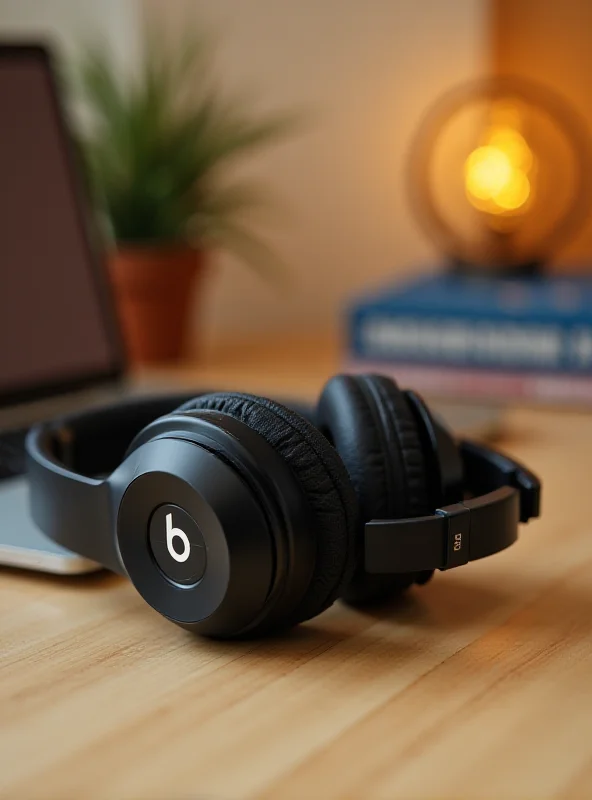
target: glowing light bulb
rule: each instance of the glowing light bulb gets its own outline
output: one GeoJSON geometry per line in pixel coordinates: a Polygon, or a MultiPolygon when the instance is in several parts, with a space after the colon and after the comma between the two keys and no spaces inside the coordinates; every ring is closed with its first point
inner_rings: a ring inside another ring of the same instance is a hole
{"type": "Polygon", "coordinates": [[[465,162],[464,170],[466,195],[471,204],[479,210],[498,215],[516,214],[524,211],[532,192],[532,183],[529,177],[535,166],[535,160],[532,152],[521,132],[505,124],[492,126],[485,137],[484,143],[471,152],[465,162]]]}
{"type": "Polygon", "coordinates": [[[494,146],[486,145],[478,148],[471,153],[465,165],[466,186],[470,195],[480,200],[490,200],[502,191],[512,177],[512,164],[506,153],[494,146]]]}

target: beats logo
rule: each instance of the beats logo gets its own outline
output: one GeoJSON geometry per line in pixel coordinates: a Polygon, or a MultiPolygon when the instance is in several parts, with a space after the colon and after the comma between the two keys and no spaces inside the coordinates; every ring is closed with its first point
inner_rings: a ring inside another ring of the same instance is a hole
{"type": "Polygon", "coordinates": [[[202,578],[205,571],[207,558],[204,540],[198,525],[188,513],[178,505],[164,504],[155,509],[149,521],[148,539],[152,555],[163,574],[172,582],[183,585],[194,585],[202,578]]]}
{"type": "Polygon", "coordinates": [[[191,546],[188,537],[184,531],[177,527],[173,527],[172,518],[172,513],[168,513],[166,516],[166,542],[169,553],[172,558],[181,563],[186,561],[189,558],[191,546]],[[174,544],[174,538],[176,537],[181,540],[183,548],[183,552],[179,554],[175,549],[174,544]]]}

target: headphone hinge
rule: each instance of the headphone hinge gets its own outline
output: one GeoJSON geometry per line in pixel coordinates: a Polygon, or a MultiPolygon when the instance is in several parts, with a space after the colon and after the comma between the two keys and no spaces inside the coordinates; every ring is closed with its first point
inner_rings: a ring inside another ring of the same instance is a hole
{"type": "Polygon", "coordinates": [[[446,519],[446,530],[445,565],[440,569],[445,570],[464,565],[469,562],[470,550],[471,510],[461,502],[435,510],[435,514],[446,519]]]}

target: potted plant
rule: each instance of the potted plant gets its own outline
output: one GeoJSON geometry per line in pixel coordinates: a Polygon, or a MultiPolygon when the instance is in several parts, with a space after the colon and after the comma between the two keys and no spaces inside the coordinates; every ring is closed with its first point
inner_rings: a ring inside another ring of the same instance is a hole
{"type": "Polygon", "coordinates": [[[245,225],[244,214],[260,197],[250,184],[229,180],[229,171],[241,157],[276,140],[290,125],[288,117],[257,117],[246,110],[244,101],[221,97],[211,78],[211,50],[205,38],[193,33],[174,45],[158,39],[154,31],[145,37],[143,56],[136,72],[126,77],[115,66],[107,47],[89,47],[77,70],[79,95],[85,119],[79,137],[94,199],[112,244],[109,267],[126,344],[132,362],[174,360],[182,354],[196,287],[201,284],[208,252],[214,248],[233,249],[254,267],[266,270],[274,260],[267,246],[245,225]]]}

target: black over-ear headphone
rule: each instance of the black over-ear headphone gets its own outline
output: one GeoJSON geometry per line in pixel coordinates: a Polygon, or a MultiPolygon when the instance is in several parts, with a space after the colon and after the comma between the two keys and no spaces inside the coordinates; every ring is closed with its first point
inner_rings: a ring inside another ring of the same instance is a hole
{"type": "Polygon", "coordinates": [[[332,378],[324,388],[317,409],[291,409],[270,399],[235,393],[141,400],[77,414],[32,429],[27,440],[33,518],[45,533],[68,548],[129,577],[144,599],[165,617],[195,632],[220,637],[254,635],[291,626],[317,615],[341,596],[351,602],[374,602],[414,583],[425,583],[436,569],[447,569],[504,549],[516,540],[518,524],[539,514],[540,482],[531,472],[499,453],[467,440],[457,444],[416,393],[401,390],[385,377],[343,375],[332,378]]]}

